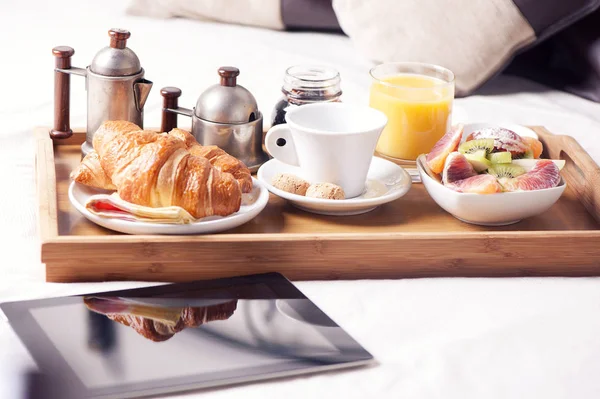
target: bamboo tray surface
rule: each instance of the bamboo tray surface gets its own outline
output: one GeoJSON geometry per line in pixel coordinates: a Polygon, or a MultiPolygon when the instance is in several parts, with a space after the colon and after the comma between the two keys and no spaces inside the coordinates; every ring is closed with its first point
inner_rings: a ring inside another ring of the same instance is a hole
{"type": "Polygon", "coordinates": [[[342,217],[316,215],[296,209],[284,200],[271,194],[269,204],[259,216],[247,224],[220,234],[189,236],[134,236],[117,233],[89,222],[72,207],[68,198],[69,174],[81,160],[80,145],[85,139],[85,132],[77,131],[70,139],[52,142],[45,127],[36,129],[37,147],[37,170],[42,257],[48,281],[92,281],[122,279],[165,281],[179,281],[272,271],[278,271],[292,279],[381,278],[433,276],[585,275],[600,275],[600,169],[576,141],[569,137],[552,135],[542,128],[534,127],[546,149],[545,157],[568,160],[562,173],[568,186],[560,200],[547,212],[513,225],[493,228],[471,225],[459,221],[441,209],[429,196],[422,184],[414,184],[406,196],[363,215],[342,217]]]}

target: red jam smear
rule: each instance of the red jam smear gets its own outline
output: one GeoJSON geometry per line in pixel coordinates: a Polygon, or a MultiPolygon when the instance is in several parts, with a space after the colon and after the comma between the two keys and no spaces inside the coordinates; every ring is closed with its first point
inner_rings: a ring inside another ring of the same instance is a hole
{"type": "Polygon", "coordinates": [[[96,211],[112,211],[125,213],[126,212],[122,210],[107,202],[103,202],[99,201],[93,204],[93,205],[96,211]]]}

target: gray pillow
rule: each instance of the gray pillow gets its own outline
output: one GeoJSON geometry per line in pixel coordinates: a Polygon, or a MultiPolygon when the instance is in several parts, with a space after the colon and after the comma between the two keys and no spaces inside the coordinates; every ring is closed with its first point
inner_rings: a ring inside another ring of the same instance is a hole
{"type": "MultiPolygon", "coordinates": [[[[600,29],[600,9],[594,12],[565,29],[541,41],[532,49],[517,56],[506,72],[519,75],[539,82],[549,86],[564,90],[596,102],[600,102],[600,29]]],[[[547,29],[539,31],[543,38],[544,32],[552,31],[552,24],[547,29]]]]}
{"type": "MultiPolygon", "coordinates": [[[[401,61],[423,61],[441,65],[452,70],[456,77],[456,92],[458,96],[470,94],[487,80],[505,68],[517,54],[533,48],[592,12],[600,6],[600,0],[401,0],[381,0],[373,2],[358,0],[333,0],[333,5],[341,27],[353,40],[358,48],[369,58],[378,62],[401,61]]],[[[540,73],[547,65],[543,64],[529,70],[530,74],[540,73]]],[[[587,47],[586,54],[589,60],[591,47],[587,47]]],[[[584,44],[582,40],[572,45],[584,44]]]]}

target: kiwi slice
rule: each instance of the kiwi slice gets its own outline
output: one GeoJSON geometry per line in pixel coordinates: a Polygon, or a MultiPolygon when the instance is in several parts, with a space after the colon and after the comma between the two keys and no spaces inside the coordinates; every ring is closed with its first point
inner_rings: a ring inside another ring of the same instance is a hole
{"type": "Polygon", "coordinates": [[[492,153],[487,156],[487,159],[493,164],[508,164],[512,162],[512,157],[510,152],[500,152],[492,153]]]}
{"type": "Polygon", "coordinates": [[[532,150],[528,150],[523,153],[516,156],[515,155],[515,159],[532,159],[534,158],[532,150]]]}
{"type": "Polygon", "coordinates": [[[489,168],[493,164],[486,157],[487,153],[486,150],[478,150],[473,153],[465,154],[466,159],[469,161],[477,173],[483,172],[489,168]]]}
{"type": "Polygon", "coordinates": [[[491,153],[494,148],[494,139],[475,139],[477,140],[472,140],[464,142],[459,146],[458,151],[463,154],[472,154],[480,150],[485,150],[487,154],[491,153]]]}
{"type": "Polygon", "coordinates": [[[525,169],[521,166],[510,164],[496,164],[489,168],[488,167],[487,173],[492,175],[498,178],[514,178],[523,174],[526,173],[525,169]]]}

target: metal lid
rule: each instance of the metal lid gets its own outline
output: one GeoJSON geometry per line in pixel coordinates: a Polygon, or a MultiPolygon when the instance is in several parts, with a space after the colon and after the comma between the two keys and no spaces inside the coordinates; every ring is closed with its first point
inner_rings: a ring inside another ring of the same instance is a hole
{"type": "Polygon", "coordinates": [[[260,115],[256,101],[253,95],[246,89],[242,86],[236,84],[236,77],[240,74],[239,69],[232,67],[220,67],[218,73],[221,78],[220,83],[212,86],[202,93],[198,99],[194,112],[197,117],[214,123],[237,124],[247,123],[258,119],[260,115]]]}
{"type": "Polygon", "coordinates": [[[141,64],[136,54],[130,49],[126,47],[126,42],[130,35],[129,31],[122,29],[110,29],[108,33],[111,39],[110,45],[100,50],[94,58],[90,66],[90,70],[97,74],[108,76],[124,76],[138,74],[141,70],[141,64]]]}
{"type": "Polygon", "coordinates": [[[308,101],[331,101],[341,96],[342,92],[340,84],[341,79],[338,71],[332,68],[324,66],[300,65],[289,67],[285,72],[284,81],[282,88],[283,93],[289,98],[308,101]]]}

